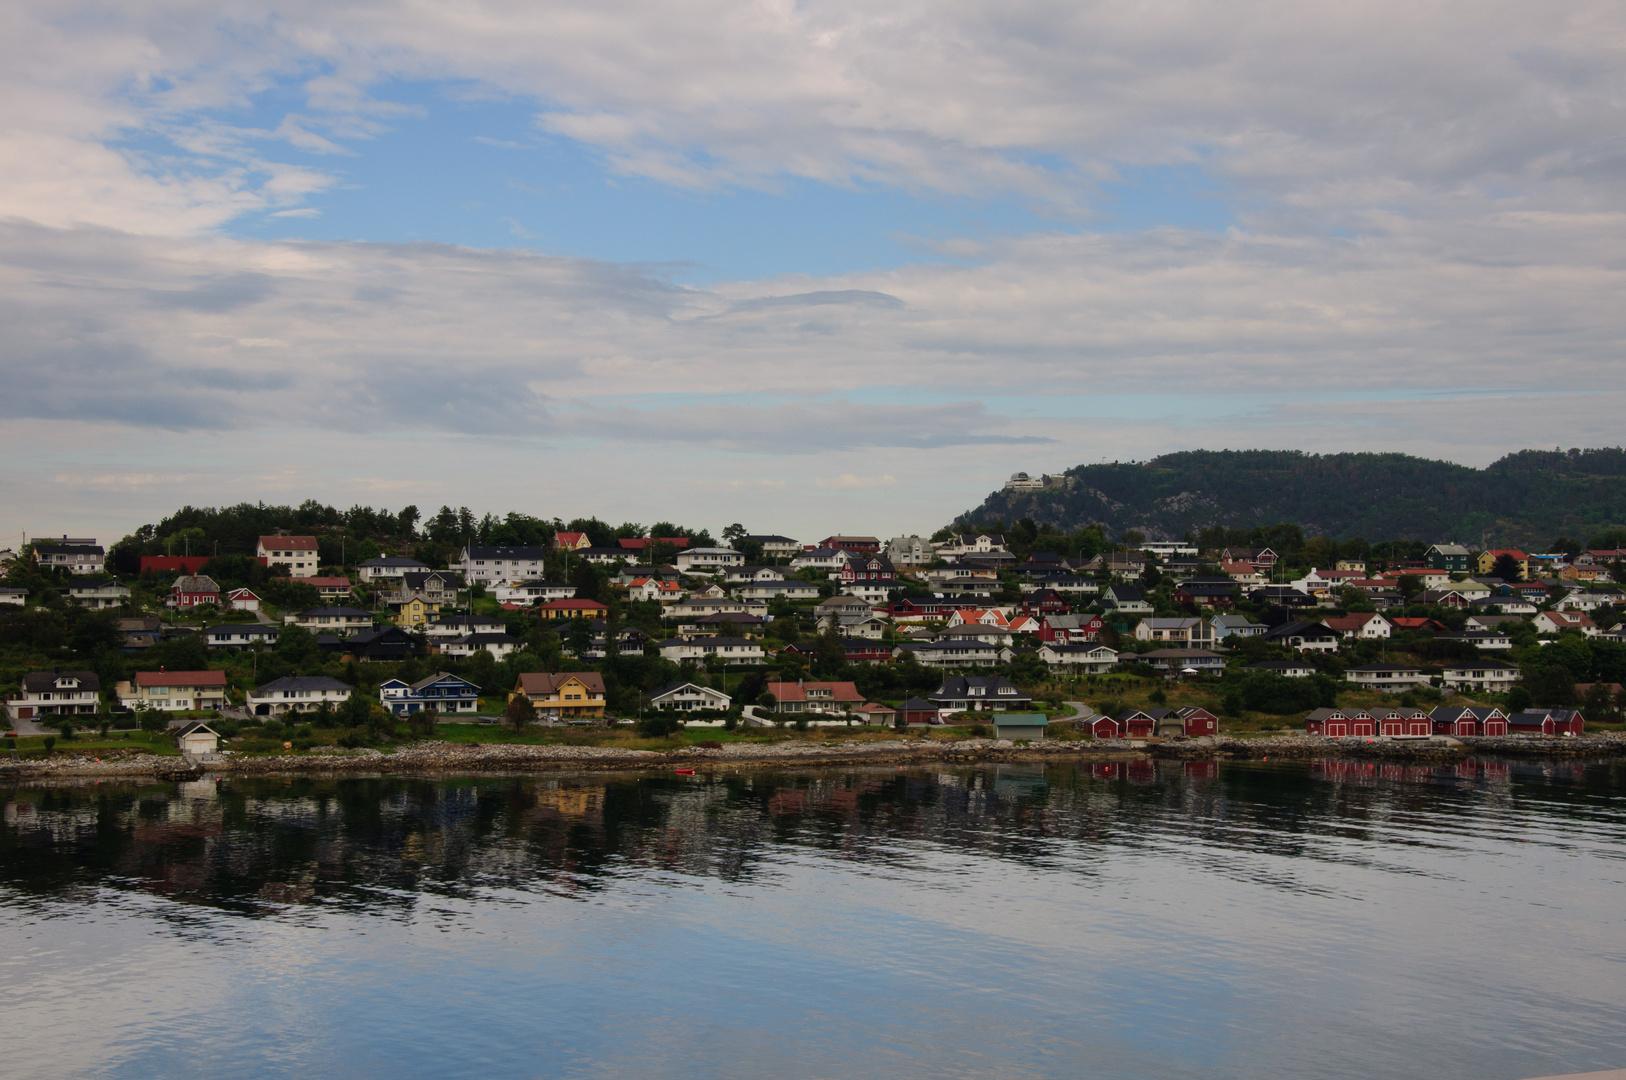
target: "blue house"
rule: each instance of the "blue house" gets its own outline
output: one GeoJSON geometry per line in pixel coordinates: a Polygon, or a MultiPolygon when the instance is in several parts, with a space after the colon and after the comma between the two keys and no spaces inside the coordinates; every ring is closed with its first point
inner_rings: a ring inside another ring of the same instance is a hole
{"type": "Polygon", "coordinates": [[[479,689],[475,684],[451,674],[442,672],[410,684],[398,679],[391,679],[381,684],[379,694],[382,705],[394,714],[402,715],[433,709],[440,713],[473,713],[477,711],[479,689]]]}

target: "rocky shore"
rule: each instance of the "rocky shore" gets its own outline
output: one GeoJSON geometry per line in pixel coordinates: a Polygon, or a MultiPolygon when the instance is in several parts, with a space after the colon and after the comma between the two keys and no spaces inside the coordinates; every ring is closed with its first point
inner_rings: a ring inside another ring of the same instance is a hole
{"type": "Polygon", "coordinates": [[[114,758],[66,757],[0,763],[0,780],[13,783],[60,779],[151,778],[175,781],[203,776],[508,773],[559,771],[648,770],[682,768],[704,772],[750,768],[804,768],[853,765],[909,765],[1063,761],[1104,762],[1148,758],[1196,760],[1303,760],[1337,758],[1407,762],[1450,762],[1474,755],[1558,759],[1626,757],[1626,735],[1607,733],[1575,738],[1433,738],[1424,740],[1356,739],[1328,740],[1292,735],[1248,739],[1218,738],[1081,742],[1055,740],[1022,745],[986,739],[946,742],[906,739],[881,742],[730,744],[659,751],[596,747],[424,742],[385,752],[367,749],[268,757],[221,756],[199,761],[137,753],[114,758]]]}

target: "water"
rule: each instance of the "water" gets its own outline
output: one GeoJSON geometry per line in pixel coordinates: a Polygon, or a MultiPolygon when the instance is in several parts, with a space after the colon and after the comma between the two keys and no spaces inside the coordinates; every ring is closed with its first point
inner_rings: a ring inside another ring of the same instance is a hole
{"type": "Polygon", "coordinates": [[[248,780],[17,788],[6,793],[0,836],[0,981],[5,987],[5,1076],[473,1076],[1458,1077],[1495,1080],[1626,1065],[1626,889],[1626,765],[1488,761],[1447,768],[1271,763],[734,773],[718,779],[616,776],[248,780]]]}

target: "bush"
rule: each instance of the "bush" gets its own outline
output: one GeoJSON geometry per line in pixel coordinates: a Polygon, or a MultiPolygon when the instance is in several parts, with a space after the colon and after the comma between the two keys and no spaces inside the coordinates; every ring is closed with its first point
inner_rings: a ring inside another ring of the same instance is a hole
{"type": "Polygon", "coordinates": [[[336,741],[338,746],[353,749],[362,747],[366,745],[366,739],[362,732],[352,729],[343,732],[336,741]]]}
{"type": "Polygon", "coordinates": [[[219,734],[222,739],[230,739],[236,737],[241,729],[241,723],[235,720],[225,718],[210,722],[209,726],[219,734]]]}
{"type": "Polygon", "coordinates": [[[654,712],[637,720],[636,731],[638,735],[645,738],[663,738],[674,734],[683,728],[683,721],[677,714],[666,712],[654,712]]]}
{"type": "Polygon", "coordinates": [[[43,742],[45,753],[48,755],[53,754],[57,739],[53,736],[46,736],[43,742]]]}
{"type": "Polygon", "coordinates": [[[1240,697],[1241,704],[1248,710],[1276,715],[1283,715],[1336,705],[1337,684],[1327,676],[1319,674],[1306,678],[1291,678],[1271,672],[1255,672],[1242,677],[1239,685],[1227,691],[1225,698],[1228,708],[1234,705],[1233,695],[1240,697]]]}

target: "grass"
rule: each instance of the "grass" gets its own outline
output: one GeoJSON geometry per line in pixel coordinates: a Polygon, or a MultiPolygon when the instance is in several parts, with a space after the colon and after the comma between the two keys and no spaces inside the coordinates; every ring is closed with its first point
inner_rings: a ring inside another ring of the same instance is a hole
{"type": "Polygon", "coordinates": [[[45,740],[50,737],[56,739],[52,756],[99,756],[115,752],[130,752],[166,756],[179,756],[179,751],[171,739],[161,736],[149,736],[145,732],[133,731],[129,732],[112,732],[105,738],[95,733],[80,733],[70,740],[65,740],[60,736],[22,736],[15,739],[20,758],[39,758],[45,756],[45,740]]]}

